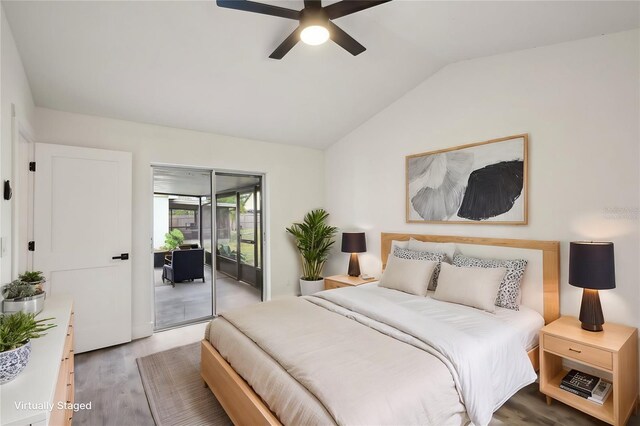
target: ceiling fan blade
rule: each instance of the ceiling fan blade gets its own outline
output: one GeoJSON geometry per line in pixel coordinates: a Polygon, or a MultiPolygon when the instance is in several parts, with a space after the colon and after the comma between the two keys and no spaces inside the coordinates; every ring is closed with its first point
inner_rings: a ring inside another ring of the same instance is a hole
{"type": "Polygon", "coordinates": [[[285,18],[299,20],[300,18],[300,11],[290,9],[252,1],[244,0],[217,0],[216,4],[220,7],[246,11],[263,14],[285,18]]]}
{"type": "Polygon", "coordinates": [[[348,34],[332,22],[329,21],[329,27],[330,37],[335,43],[339,45],[350,53],[355,56],[365,51],[367,49],[348,34]]]}
{"type": "Polygon", "coordinates": [[[344,0],[337,3],[334,3],[323,8],[327,14],[329,19],[334,19],[338,18],[363,10],[388,2],[392,0],[344,0]]]}
{"type": "Polygon", "coordinates": [[[301,26],[299,26],[277,47],[269,57],[273,59],[282,59],[296,44],[300,39],[301,26]]]}

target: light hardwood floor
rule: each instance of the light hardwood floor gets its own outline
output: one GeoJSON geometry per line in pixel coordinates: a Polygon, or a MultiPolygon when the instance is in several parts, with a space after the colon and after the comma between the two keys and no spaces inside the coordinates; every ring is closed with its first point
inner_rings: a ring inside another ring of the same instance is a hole
{"type": "Polygon", "coordinates": [[[75,360],[75,388],[76,402],[83,403],[92,402],[92,410],[78,411],[74,416],[74,425],[108,426],[154,426],[136,363],[136,358],[201,340],[204,336],[206,322],[157,333],[147,338],[141,339],[125,344],[76,355],[75,360]]]}
{"type": "MultiPolygon", "coordinates": [[[[150,337],[126,344],[77,355],[75,358],[76,402],[92,402],[92,411],[79,411],[74,417],[74,425],[101,426],[154,425],[143,389],[136,363],[136,358],[186,344],[199,341],[203,336],[206,324],[203,323],[157,333],[150,337]]],[[[538,392],[536,383],[520,391],[495,413],[491,426],[514,425],[551,425],[576,426],[605,425],[563,404],[556,402],[551,406],[547,406],[543,395],[538,392]]],[[[633,416],[628,425],[640,426],[639,416],[633,416]]]]}

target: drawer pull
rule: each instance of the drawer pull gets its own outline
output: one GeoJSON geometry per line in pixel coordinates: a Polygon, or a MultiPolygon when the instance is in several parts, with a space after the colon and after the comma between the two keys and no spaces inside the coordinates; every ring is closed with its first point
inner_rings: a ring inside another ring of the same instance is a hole
{"type": "Polygon", "coordinates": [[[582,352],[581,350],[577,350],[572,348],[568,348],[570,349],[568,350],[576,353],[580,353],[582,352]]]}

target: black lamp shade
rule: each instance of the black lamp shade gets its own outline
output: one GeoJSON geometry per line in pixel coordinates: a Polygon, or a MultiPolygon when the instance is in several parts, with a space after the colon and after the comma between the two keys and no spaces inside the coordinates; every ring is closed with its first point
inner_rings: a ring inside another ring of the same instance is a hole
{"type": "Polygon", "coordinates": [[[366,252],[366,241],[364,232],[344,232],[342,235],[342,246],[341,251],[347,253],[359,253],[366,252]]]}
{"type": "Polygon", "coordinates": [[[615,289],[614,247],[612,242],[570,242],[569,283],[574,286],[583,288],[582,300],[579,318],[583,329],[594,332],[603,331],[604,318],[599,297],[598,290],[615,289]]]}
{"type": "Polygon", "coordinates": [[[615,288],[614,246],[613,242],[570,242],[570,248],[569,271],[569,283],[574,286],[589,289],[600,290],[611,289],[615,288]]]}

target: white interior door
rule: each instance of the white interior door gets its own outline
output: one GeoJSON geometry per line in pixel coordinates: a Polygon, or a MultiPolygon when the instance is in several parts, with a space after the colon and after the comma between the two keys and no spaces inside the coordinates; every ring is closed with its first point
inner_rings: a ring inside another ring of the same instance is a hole
{"type": "Polygon", "coordinates": [[[34,269],[43,271],[48,280],[46,288],[50,295],[69,294],[74,298],[75,323],[75,352],[82,352],[131,341],[131,261],[116,258],[131,251],[131,237],[132,185],[131,178],[132,157],[131,153],[46,144],[36,144],[35,153],[36,162],[34,212],[34,234],[35,240],[34,269]]]}

